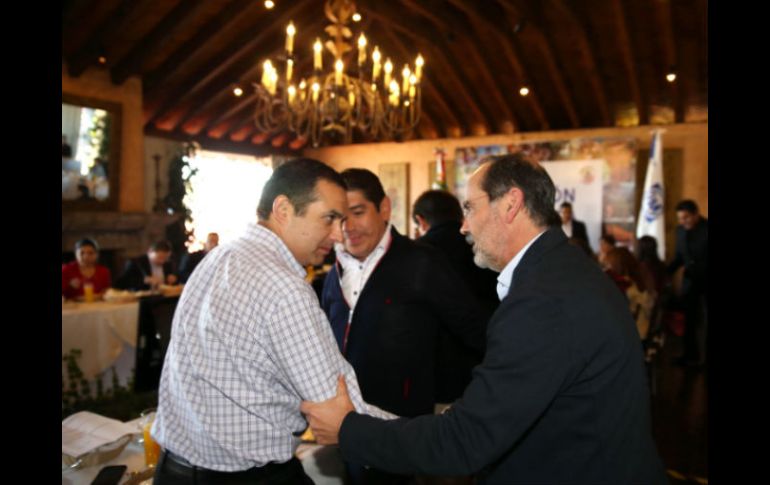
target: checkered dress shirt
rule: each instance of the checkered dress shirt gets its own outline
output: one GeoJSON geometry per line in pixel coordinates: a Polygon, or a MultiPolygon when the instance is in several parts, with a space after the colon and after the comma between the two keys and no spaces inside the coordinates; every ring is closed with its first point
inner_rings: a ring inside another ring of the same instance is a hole
{"type": "Polygon", "coordinates": [[[161,446],[185,458],[194,465],[220,471],[237,471],[274,462],[286,462],[293,456],[307,423],[299,410],[300,400],[323,401],[335,395],[337,375],[345,374],[351,399],[357,411],[385,418],[395,416],[363,402],[353,369],[339,352],[328,321],[312,288],[304,281],[305,271],[274,232],[252,223],[243,237],[214,249],[202,261],[185,286],[173,319],[172,334],[161,377],[158,410],[152,433],[161,446]]]}

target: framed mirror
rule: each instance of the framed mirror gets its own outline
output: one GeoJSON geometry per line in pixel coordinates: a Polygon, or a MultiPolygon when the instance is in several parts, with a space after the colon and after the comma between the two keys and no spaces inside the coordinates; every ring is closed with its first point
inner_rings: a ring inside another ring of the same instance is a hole
{"type": "Polygon", "coordinates": [[[62,93],[62,210],[116,210],[118,197],[122,115],[120,104],[62,93]]]}

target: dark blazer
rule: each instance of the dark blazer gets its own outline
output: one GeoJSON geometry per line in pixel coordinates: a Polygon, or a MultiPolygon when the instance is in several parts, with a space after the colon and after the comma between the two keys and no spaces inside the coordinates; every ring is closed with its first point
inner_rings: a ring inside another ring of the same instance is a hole
{"type": "MultiPolygon", "coordinates": [[[[146,254],[139,257],[129,260],[126,264],[122,273],[115,283],[115,287],[121,289],[125,289],[137,291],[151,289],[150,285],[144,283],[145,276],[151,276],[152,272],[150,262],[146,254]]],[[[173,263],[169,261],[163,265],[164,277],[175,273],[173,263]]]]}
{"type": "Polygon", "coordinates": [[[435,401],[436,346],[439,328],[444,327],[459,337],[468,347],[483,354],[486,317],[469,288],[452,269],[442,254],[433,248],[410,240],[392,230],[392,243],[367,281],[358,300],[348,335],[347,345],[343,346],[350,308],[343,295],[340,284],[341,267],[338,263],[327,275],[321,299],[322,307],[331,322],[333,333],[342,352],[355,370],[363,397],[367,402],[402,416],[414,416],[433,412],[435,401]]]}
{"type": "Polygon", "coordinates": [[[200,263],[207,253],[205,250],[201,250],[190,253],[186,253],[182,256],[179,268],[179,278],[181,283],[186,283],[196,266],[200,263]]]}
{"type": "Polygon", "coordinates": [[[664,484],[668,482],[651,435],[649,403],[641,345],[626,301],[608,277],[576,247],[569,244],[560,226],[546,231],[528,250],[513,274],[510,290],[489,322],[486,353],[482,364],[474,369],[473,379],[465,392],[449,411],[441,415],[385,421],[354,413],[347,414],[340,431],[340,448],[345,459],[398,473],[420,473],[434,475],[477,475],[481,484],[575,483],[580,484],[664,484]]]}
{"type": "MultiPolygon", "coordinates": [[[[418,241],[426,243],[438,249],[445,255],[455,271],[468,285],[490,316],[500,303],[496,292],[498,273],[476,266],[471,246],[460,232],[461,223],[450,221],[432,226],[418,241]]],[[[436,384],[436,401],[442,403],[450,403],[462,395],[463,391],[470,381],[472,369],[481,362],[481,356],[467,347],[460,339],[444,328],[440,328],[437,349],[436,384]]]]}
{"type": "Polygon", "coordinates": [[[676,229],[675,257],[668,267],[668,272],[675,272],[679,267],[684,266],[682,290],[683,295],[706,293],[708,288],[708,220],[702,217],[690,232],[680,225],[676,229]]]}
{"type": "Polygon", "coordinates": [[[587,244],[589,243],[587,231],[585,224],[583,222],[573,219],[572,220],[572,237],[584,240],[587,244]]]}

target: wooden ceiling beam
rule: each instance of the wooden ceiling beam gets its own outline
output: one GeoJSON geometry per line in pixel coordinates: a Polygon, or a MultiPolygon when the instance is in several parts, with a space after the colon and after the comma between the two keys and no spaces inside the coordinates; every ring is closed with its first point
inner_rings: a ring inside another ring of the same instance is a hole
{"type": "MultiPolygon", "coordinates": [[[[457,101],[453,104],[461,105],[471,112],[472,117],[476,122],[489,127],[493,127],[495,118],[485,111],[477,93],[466,88],[473,85],[463,76],[463,71],[457,68],[460,64],[448,48],[444,40],[444,35],[431,25],[424,22],[416,22],[412,16],[407,16],[392,7],[389,3],[372,2],[366,6],[365,12],[374,16],[382,23],[388,24],[402,35],[407,36],[415,41],[417,48],[426,55],[426,70],[431,69],[441,74],[442,80],[454,95],[450,97],[444,97],[445,100],[451,99],[457,101]],[[399,22],[392,22],[392,18],[398,18],[399,22]]],[[[439,84],[435,84],[437,91],[441,89],[439,84]]],[[[475,130],[470,130],[466,133],[470,135],[475,130]]]]}
{"type": "Polygon", "coordinates": [[[637,111],[640,125],[645,125],[649,124],[649,100],[647,96],[643,94],[640,88],[639,76],[636,69],[637,57],[634,52],[631,42],[626,19],[626,13],[621,0],[611,0],[610,5],[614,14],[615,25],[618,33],[618,43],[622,56],[623,63],[634,103],[637,107],[637,111]]]}
{"type": "Polygon", "coordinates": [[[235,142],[228,140],[213,139],[203,135],[191,136],[183,132],[159,130],[151,127],[144,130],[145,135],[182,142],[190,142],[194,141],[200,144],[202,148],[207,150],[240,153],[257,156],[284,155],[296,155],[296,151],[284,147],[280,148],[276,148],[269,145],[261,146],[249,143],[235,142]]]}
{"type": "MultiPolygon", "coordinates": [[[[171,108],[179,105],[184,100],[188,100],[183,112],[187,112],[194,99],[205,100],[214,96],[256,65],[254,57],[261,52],[265,52],[264,45],[267,41],[272,47],[266,50],[272,52],[283,46],[285,35],[279,34],[288,23],[296,14],[305,10],[307,14],[315,16],[316,12],[306,8],[307,0],[291,4],[276,18],[272,16],[262,16],[256,24],[245,30],[243,34],[225,47],[216,59],[211,59],[199,70],[186,78],[184,82],[170,90],[164,90],[166,95],[162,104],[149,118],[148,123],[154,123],[171,108]]],[[[274,8],[279,9],[283,3],[274,8]]]]}
{"type": "MultiPolygon", "coordinates": [[[[662,51],[664,57],[663,66],[664,72],[671,68],[677,67],[677,59],[675,42],[671,16],[671,2],[654,2],[655,15],[659,25],[662,51]]],[[[678,76],[677,81],[672,83],[666,82],[669,86],[672,94],[672,101],[675,117],[675,123],[684,123],[685,107],[684,98],[681,87],[682,83],[678,76]]]]}
{"type": "MultiPolygon", "coordinates": [[[[598,71],[593,48],[589,39],[585,31],[585,28],[572,9],[564,0],[550,0],[550,4],[559,12],[567,18],[571,20],[579,35],[580,51],[585,55],[584,59],[589,71],[584,73],[592,87],[596,100],[602,126],[614,126],[613,117],[611,113],[606,93],[606,89],[598,71]]],[[[542,8],[549,8],[547,5],[542,8]]]]}
{"type": "MultiPolygon", "coordinates": [[[[451,107],[446,103],[444,94],[439,92],[433,71],[429,66],[423,70],[423,79],[421,82],[423,94],[422,101],[423,111],[427,105],[435,106],[439,114],[436,119],[444,121],[434,123],[434,128],[438,128],[439,124],[441,129],[440,133],[446,136],[449,132],[448,128],[450,125],[469,131],[467,126],[463,126],[461,122],[462,116],[453,105],[451,107]]],[[[370,31],[376,34],[382,34],[377,36],[383,42],[379,43],[388,51],[396,50],[401,57],[407,59],[415,53],[408,52],[406,48],[389,27],[384,23],[379,23],[370,27],[370,31]]]]}
{"type": "MultiPolygon", "coordinates": [[[[484,76],[492,89],[487,93],[494,98],[494,102],[502,111],[504,117],[514,125],[514,131],[521,131],[521,123],[520,116],[515,115],[514,111],[518,101],[512,95],[515,88],[513,84],[504,81],[507,76],[498,68],[495,76],[488,70],[501,64],[499,59],[492,58],[489,54],[501,48],[505,64],[509,65],[517,71],[517,76],[521,79],[527,77],[522,74],[518,58],[513,54],[512,45],[498,30],[500,16],[490,22],[483,7],[483,2],[470,5],[462,0],[449,0],[449,3],[459,10],[462,14],[451,9],[446,9],[448,18],[454,29],[467,22],[461,17],[463,13],[468,19],[473,27],[474,35],[466,29],[463,33],[467,46],[473,46],[472,50],[480,57],[481,63],[486,69],[484,76]],[[471,42],[472,37],[476,40],[471,42]]],[[[498,125],[498,131],[502,131],[498,125]]]]}
{"type": "Polygon", "coordinates": [[[250,113],[251,113],[256,102],[257,96],[255,93],[248,95],[243,94],[241,98],[237,98],[237,103],[229,108],[221,114],[212,117],[203,127],[201,131],[208,133],[211,131],[218,131],[219,126],[234,117],[241,114],[243,111],[248,109],[250,113]]]}
{"type": "Polygon", "coordinates": [[[170,76],[179,70],[182,65],[215,36],[217,32],[223,30],[240,16],[250,7],[255,5],[253,0],[235,0],[197,32],[193,37],[177,49],[157,68],[143,76],[143,88],[146,95],[154,92],[158,85],[165,84],[170,76]]]}
{"type": "MultiPolygon", "coordinates": [[[[233,97],[229,88],[225,85],[218,92],[214,92],[212,88],[206,92],[207,96],[203,96],[204,101],[196,100],[195,105],[187,111],[176,124],[182,126],[197,117],[199,125],[201,119],[206,120],[211,118],[214,114],[223,110],[223,106],[231,105],[233,97]]],[[[251,90],[251,82],[259,82],[263,68],[261,62],[253,62],[245,72],[240,73],[238,81],[229,83],[232,85],[239,84],[243,90],[251,90]]],[[[270,55],[265,57],[275,61],[279,58],[284,56],[284,38],[280,36],[271,40],[272,49],[270,55]]],[[[308,54],[299,57],[299,61],[294,68],[295,78],[301,73],[311,72],[312,55],[308,54]]],[[[303,28],[311,32],[322,32],[326,22],[318,17],[313,23],[303,24],[303,28]]],[[[282,75],[286,66],[282,61],[275,67],[282,75]]]]}
{"type": "MultiPolygon", "coordinates": [[[[545,64],[551,80],[559,98],[560,104],[565,110],[572,128],[579,128],[581,124],[572,96],[568,88],[562,71],[556,60],[554,53],[554,48],[549,36],[544,35],[542,17],[537,10],[529,8],[528,4],[522,3],[515,5],[509,0],[502,0],[503,7],[506,12],[502,14],[498,11],[492,13],[499,18],[507,18],[510,29],[527,21],[527,28],[520,35],[525,36],[530,34],[541,51],[541,59],[545,64]]],[[[515,46],[514,37],[509,32],[505,32],[510,39],[511,45],[515,46]]],[[[539,95],[539,89],[534,92],[539,95]]],[[[521,57],[523,64],[525,57],[521,57]]]]}
{"type": "Polygon", "coordinates": [[[122,0],[106,21],[100,24],[90,36],[83,47],[67,61],[69,73],[72,77],[79,77],[89,66],[98,64],[98,57],[103,54],[104,42],[107,36],[118,30],[120,26],[136,4],[136,0],[122,0]]]}
{"type": "Polygon", "coordinates": [[[188,16],[204,4],[203,0],[188,0],[179,3],[146,35],[111,69],[111,78],[114,84],[122,84],[129,76],[139,74],[143,65],[149,56],[164,46],[167,41],[172,38],[175,31],[179,30],[188,16]]]}
{"type": "Polygon", "coordinates": [[[468,21],[462,13],[441,3],[437,0],[424,0],[424,1],[405,4],[417,14],[427,18],[436,25],[430,36],[431,40],[442,39],[443,46],[442,50],[449,53],[451,48],[457,58],[462,58],[464,62],[456,64],[454,68],[465,85],[475,87],[471,92],[475,94],[482,90],[486,96],[478,96],[479,106],[485,106],[489,119],[495,121],[488,126],[492,129],[489,133],[500,132],[504,122],[509,121],[516,126],[520,126],[519,120],[512,114],[509,104],[501,94],[500,90],[489,68],[497,63],[488,56],[488,49],[479,48],[479,39],[468,34],[468,21]],[[465,64],[479,75],[488,89],[471,81],[464,69],[460,68],[465,64]],[[442,32],[451,32],[463,41],[444,43],[442,32]],[[435,12],[441,12],[441,16],[432,15],[435,12]]]}

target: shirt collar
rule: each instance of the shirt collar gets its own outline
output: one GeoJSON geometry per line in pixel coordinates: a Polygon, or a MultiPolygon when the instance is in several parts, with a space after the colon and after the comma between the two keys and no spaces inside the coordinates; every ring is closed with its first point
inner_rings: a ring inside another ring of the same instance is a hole
{"type": "Polygon", "coordinates": [[[266,245],[270,248],[276,250],[278,254],[284,261],[290,269],[291,269],[299,276],[304,278],[306,274],[305,268],[298,262],[282,239],[274,232],[268,228],[259,224],[253,223],[249,223],[247,227],[246,237],[266,245]]]}
{"type": "Polygon", "coordinates": [[[392,238],[391,230],[392,224],[388,223],[385,232],[375,248],[362,262],[346,251],[343,243],[335,243],[335,250],[338,259],[344,270],[353,265],[368,265],[372,260],[380,258],[389,246],[392,238]]]}
{"type": "Polygon", "coordinates": [[[500,273],[497,279],[498,282],[497,287],[497,292],[498,296],[501,301],[506,297],[510,289],[510,285],[512,284],[512,275],[526,252],[529,248],[545,231],[543,231],[529,241],[511,260],[500,273]]]}

